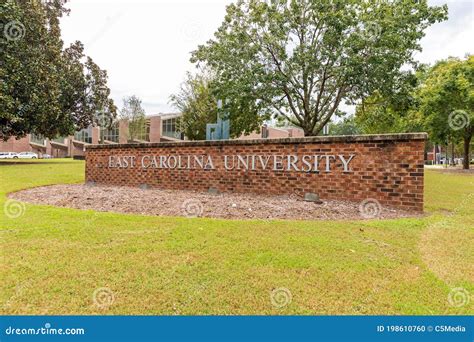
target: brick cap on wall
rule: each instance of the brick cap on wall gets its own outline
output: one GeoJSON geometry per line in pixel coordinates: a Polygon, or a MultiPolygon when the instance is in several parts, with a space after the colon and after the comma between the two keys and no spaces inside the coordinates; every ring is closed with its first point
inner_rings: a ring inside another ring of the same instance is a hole
{"type": "Polygon", "coordinates": [[[399,134],[385,134],[363,135],[339,136],[321,136],[298,138],[261,139],[243,140],[230,140],[208,141],[186,141],[170,142],[148,143],[134,143],[120,144],[98,145],[87,145],[85,149],[110,149],[119,148],[140,147],[144,148],[157,147],[210,146],[239,145],[268,144],[283,144],[316,143],[331,143],[344,142],[348,143],[355,142],[396,141],[419,140],[427,140],[429,134],[425,133],[401,133],[399,134]]]}

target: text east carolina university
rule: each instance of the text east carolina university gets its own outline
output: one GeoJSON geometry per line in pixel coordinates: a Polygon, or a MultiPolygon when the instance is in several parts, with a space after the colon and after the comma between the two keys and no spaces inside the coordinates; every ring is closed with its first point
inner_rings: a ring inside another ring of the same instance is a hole
{"type": "Polygon", "coordinates": [[[223,166],[227,171],[238,170],[250,170],[255,171],[260,170],[283,171],[318,172],[331,172],[333,167],[340,167],[343,172],[351,172],[350,163],[355,157],[355,153],[347,156],[341,155],[304,155],[300,156],[296,155],[223,155],[218,158],[213,159],[212,155],[145,155],[137,158],[136,156],[119,156],[111,155],[108,159],[108,167],[124,169],[139,167],[145,169],[151,168],[156,169],[178,169],[189,170],[198,169],[213,170],[223,166]]]}

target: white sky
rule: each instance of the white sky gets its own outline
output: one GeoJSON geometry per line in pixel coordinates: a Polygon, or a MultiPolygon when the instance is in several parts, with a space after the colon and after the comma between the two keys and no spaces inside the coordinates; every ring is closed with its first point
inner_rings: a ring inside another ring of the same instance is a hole
{"type": "MultiPolygon", "coordinates": [[[[193,71],[194,67],[189,61],[191,51],[211,38],[223,20],[226,6],[233,1],[227,0],[88,0],[71,0],[66,6],[71,9],[71,14],[63,19],[61,25],[63,38],[66,45],[76,40],[83,42],[85,46],[85,53],[93,58],[100,67],[107,70],[112,97],[118,107],[122,108],[122,97],[136,94],[141,98],[147,114],[175,111],[169,103],[169,96],[177,91],[187,71],[193,71]]],[[[474,29],[474,1],[464,0],[431,0],[432,4],[448,3],[449,9],[449,20],[429,28],[422,42],[423,52],[416,55],[419,62],[430,63],[452,56],[462,57],[469,52],[473,53],[474,29]]]]}

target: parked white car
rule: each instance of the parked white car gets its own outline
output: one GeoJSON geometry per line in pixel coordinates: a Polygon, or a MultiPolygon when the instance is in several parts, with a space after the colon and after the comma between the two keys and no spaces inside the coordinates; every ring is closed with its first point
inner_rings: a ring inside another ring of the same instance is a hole
{"type": "Polygon", "coordinates": [[[22,153],[18,153],[18,158],[23,159],[38,159],[38,154],[37,154],[33,152],[20,152],[22,153]]]}
{"type": "Polygon", "coordinates": [[[0,159],[16,159],[18,158],[18,154],[14,152],[0,152],[0,159]]]}

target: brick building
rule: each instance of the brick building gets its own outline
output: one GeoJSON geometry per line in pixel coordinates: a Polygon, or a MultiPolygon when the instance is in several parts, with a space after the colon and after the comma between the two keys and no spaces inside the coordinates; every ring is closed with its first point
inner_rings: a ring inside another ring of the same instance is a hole
{"type": "Polygon", "coordinates": [[[267,125],[262,125],[260,132],[254,132],[248,135],[241,135],[237,140],[250,140],[264,138],[274,139],[281,138],[299,138],[304,137],[304,132],[302,129],[294,127],[289,127],[281,128],[271,127],[267,125]]]}
{"type": "MultiPolygon", "coordinates": [[[[83,156],[85,151],[85,146],[92,144],[122,144],[132,142],[170,142],[184,140],[182,134],[178,131],[177,122],[181,113],[170,113],[147,116],[144,127],[136,135],[133,140],[129,139],[128,121],[124,120],[120,120],[107,130],[100,127],[90,127],[77,132],[73,135],[65,137],[59,137],[55,139],[48,139],[39,135],[33,134],[29,134],[25,137],[20,139],[12,138],[5,142],[0,141],[0,152],[36,152],[40,157],[47,154],[57,158],[79,156],[83,156]]],[[[303,137],[304,133],[301,129],[289,127],[290,128],[276,128],[263,125],[260,132],[255,132],[246,136],[242,135],[238,140],[247,140],[263,138],[274,138],[303,137]]]]}
{"type": "Polygon", "coordinates": [[[128,130],[128,122],[125,120],[121,120],[114,124],[111,128],[107,129],[99,127],[90,127],[77,132],[73,135],[65,137],[59,137],[55,139],[48,139],[39,135],[33,134],[29,134],[25,137],[20,139],[11,138],[5,142],[0,141],[0,151],[5,152],[16,152],[16,153],[29,151],[37,153],[41,156],[47,154],[57,158],[79,156],[83,156],[85,151],[85,146],[92,144],[112,144],[134,142],[168,142],[181,140],[180,134],[177,130],[176,121],[180,114],[178,113],[172,113],[148,116],[142,129],[134,140],[130,142],[128,130]]]}

